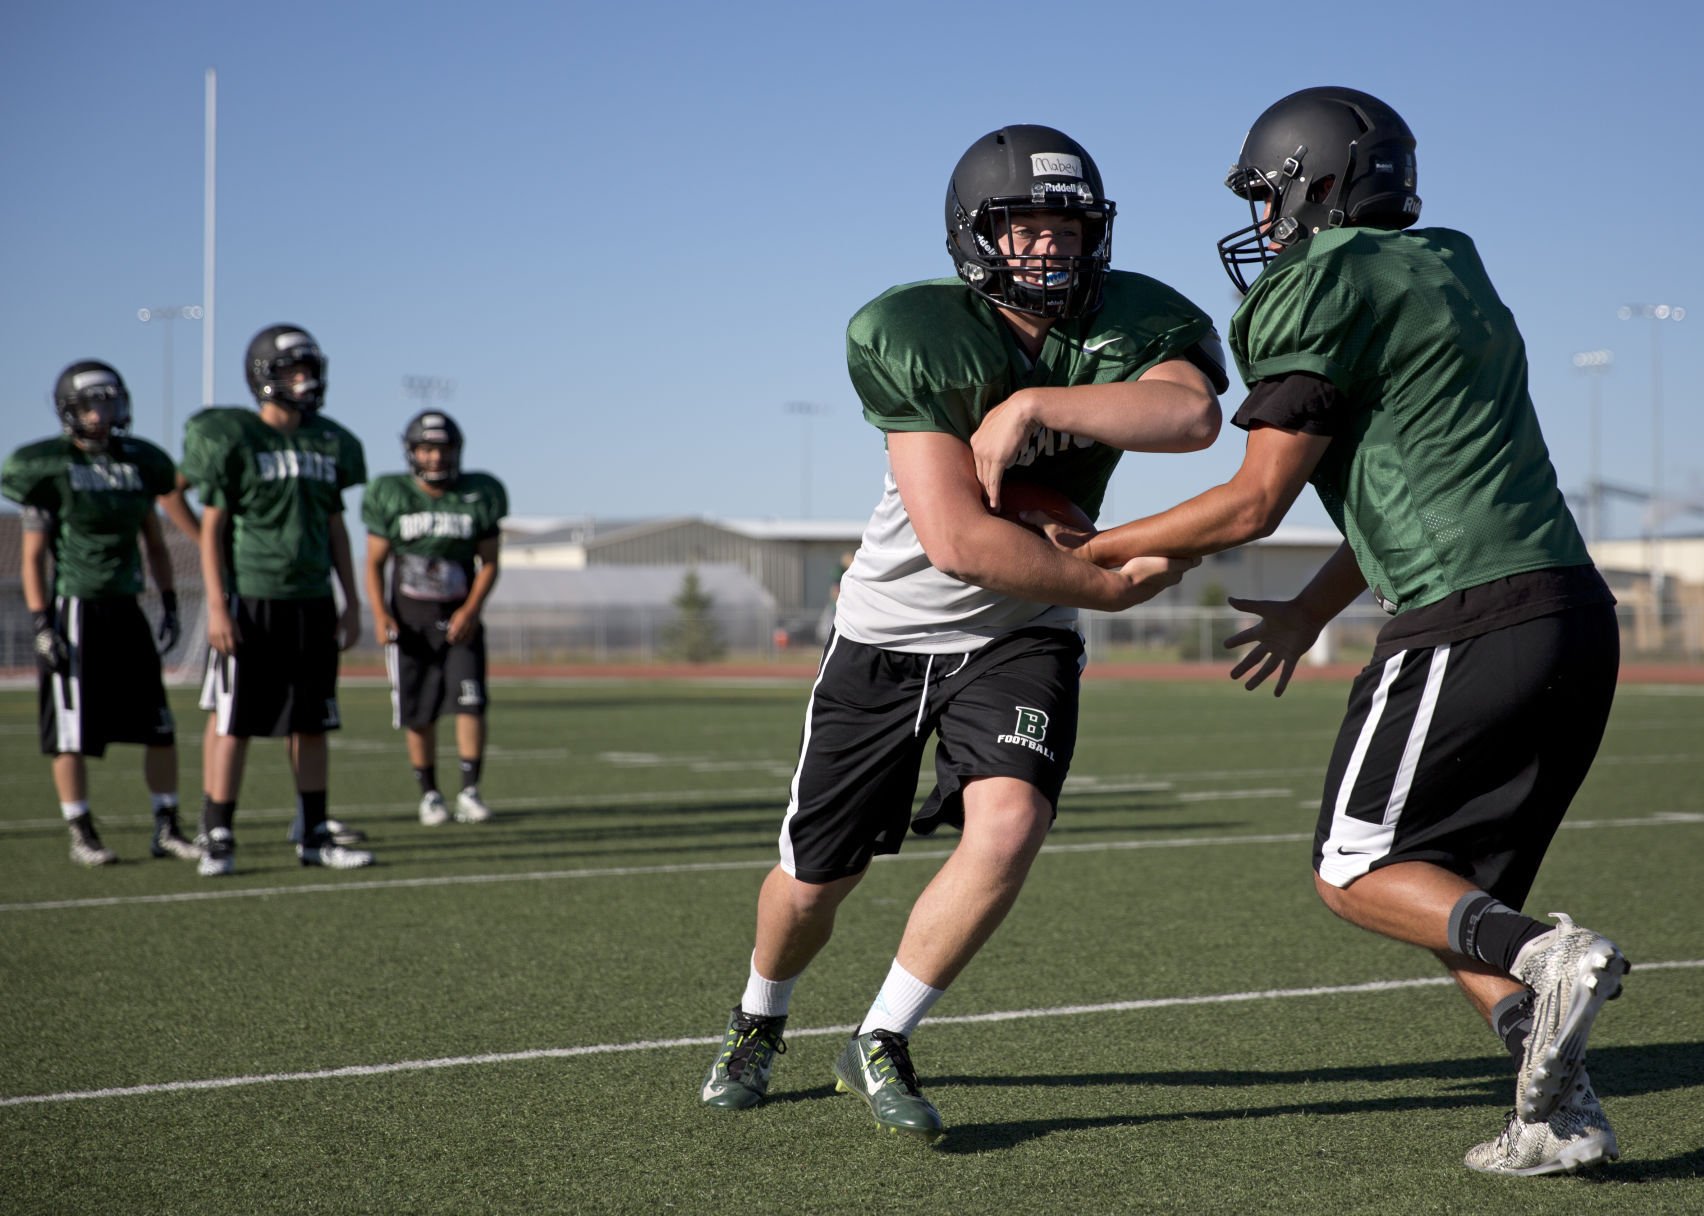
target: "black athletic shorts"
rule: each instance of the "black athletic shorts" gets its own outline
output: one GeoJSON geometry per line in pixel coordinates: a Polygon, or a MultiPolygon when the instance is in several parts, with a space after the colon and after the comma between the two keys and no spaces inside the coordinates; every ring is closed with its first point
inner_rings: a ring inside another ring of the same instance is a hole
{"type": "Polygon", "coordinates": [[[1435,647],[1401,651],[1359,673],[1330,763],[1315,837],[1314,868],[1329,883],[1343,888],[1370,870],[1398,862],[1426,861],[1458,874],[1512,907],[1522,906],[1554,834],[1595,757],[1613,702],[1619,662],[1619,637],[1613,605],[1594,603],[1435,647]]]}
{"type": "Polygon", "coordinates": [[[483,716],[488,703],[486,641],[482,623],[476,626],[471,640],[453,645],[447,640],[447,623],[457,604],[399,598],[395,605],[398,639],[386,647],[385,657],[391,689],[394,727],[417,729],[429,726],[447,711],[459,715],[483,716]]]}
{"type": "Polygon", "coordinates": [[[135,596],[89,598],[59,597],[54,606],[55,618],[70,646],[70,667],[64,675],[41,674],[38,682],[41,752],[47,755],[72,754],[101,758],[108,744],[121,742],[163,747],[175,743],[175,724],[166,699],[153,632],[135,596]]]}
{"type": "Polygon", "coordinates": [[[824,883],[863,872],[874,855],[898,852],[906,833],[925,749],[931,734],[936,735],[936,789],[920,814],[916,829],[927,834],[941,821],[962,823],[962,788],[971,778],[1013,776],[1038,788],[1055,808],[1074,752],[1084,646],[1075,632],[1032,628],[1007,634],[969,654],[923,655],[878,649],[831,635],[807,708],[800,756],[780,837],[782,869],[805,882],[824,883]]]}
{"type": "Polygon", "coordinates": [[[231,613],[240,637],[234,655],[222,656],[210,649],[200,706],[215,713],[218,734],[243,738],[323,733],[340,728],[336,691],[339,662],[337,633],[338,613],[332,596],[301,600],[231,599],[231,613]]]}

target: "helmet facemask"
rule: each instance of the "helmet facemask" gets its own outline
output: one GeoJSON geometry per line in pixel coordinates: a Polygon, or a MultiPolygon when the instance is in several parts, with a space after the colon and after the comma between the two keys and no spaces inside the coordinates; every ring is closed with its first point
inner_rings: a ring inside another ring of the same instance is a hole
{"type": "Polygon", "coordinates": [[[1115,204],[1094,199],[1084,190],[1078,194],[1050,193],[1038,187],[1032,196],[983,199],[973,212],[957,211],[958,223],[948,239],[960,276],[971,288],[1000,307],[1027,314],[1069,320],[1098,310],[1111,260],[1111,236],[1115,204]],[[1082,228],[1081,253],[1028,253],[1013,232],[1038,215],[1075,221],[1082,228]]]}
{"type": "Polygon", "coordinates": [[[315,415],[324,405],[328,361],[309,334],[293,327],[282,326],[263,331],[251,342],[246,373],[251,390],[259,404],[271,403],[307,416],[315,415]]]}
{"type": "Polygon", "coordinates": [[[403,437],[405,457],[413,476],[426,485],[434,487],[447,487],[454,484],[460,477],[463,439],[459,426],[448,415],[438,411],[427,411],[410,420],[403,437]],[[442,452],[442,458],[434,467],[421,459],[419,453],[422,448],[442,452]]]}
{"type": "Polygon", "coordinates": [[[55,391],[55,407],[61,421],[63,432],[84,450],[97,453],[105,451],[112,436],[127,431],[131,422],[131,405],[128,392],[117,372],[103,363],[76,364],[62,373],[55,391]],[[96,413],[96,418],[92,424],[87,416],[96,413]]]}

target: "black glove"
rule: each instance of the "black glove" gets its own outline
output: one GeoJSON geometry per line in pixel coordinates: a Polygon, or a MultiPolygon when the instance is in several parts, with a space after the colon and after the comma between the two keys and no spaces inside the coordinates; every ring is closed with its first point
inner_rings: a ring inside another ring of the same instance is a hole
{"type": "Polygon", "coordinates": [[[68,672],[70,664],[70,648],[66,639],[56,626],[50,613],[40,612],[32,614],[35,631],[34,650],[38,666],[50,674],[62,675],[68,672]]]}
{"type": "Polygon", "coordinates": [[[160,654],[167,654],[175,648],[181,638],[181,629],[177,610],[178,606],[175,590],[165,590],[160,593],[162,605],[162,614],[157,633],[160,654]]]}

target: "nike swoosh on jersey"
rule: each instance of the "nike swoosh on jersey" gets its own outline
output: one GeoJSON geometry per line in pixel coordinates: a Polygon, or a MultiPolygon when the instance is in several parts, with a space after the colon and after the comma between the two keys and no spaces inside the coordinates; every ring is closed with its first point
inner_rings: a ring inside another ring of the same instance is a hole
{"type": "Polygon", "coordinates": [[[1082,344],[1081,349],[1086,352],[1094,352],[1102,349],[1112,344],[1123,340],[1123,335],[1116,335],[1094,344],[1090,344],[1086,342],[1082,344]]]}

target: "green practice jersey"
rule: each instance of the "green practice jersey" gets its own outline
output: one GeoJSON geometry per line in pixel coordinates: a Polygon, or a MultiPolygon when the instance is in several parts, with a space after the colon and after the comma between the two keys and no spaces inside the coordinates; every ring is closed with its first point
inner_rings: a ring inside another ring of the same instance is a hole
{"type": "Polygon", "coordinates": [[[1326,378],[1358,406],[1351,429],[1334,439],[1311,478],[1326,509],[1347,539],[1370,588],[1392,612],[1422,607],[1455,592],[1527,571],[1588,564],[1590,557],[1559,489],[1529,392],[1525,344],[1467,235],[1447,229],[1387,230],[1347,228],[1321,233],[1280,256],[1261,274],[1231,321],[1230,343],[1246,384],[1299,372],[1326,378]]]}
{"type": "Polygon", "coordinates": [[[186,422],[183,470],[205,504],[230,513],[229,590],[240,596],[261,599],[306,599],[330,595],[331,550],[328,530],[331,517],[343,512],[342,491],[367,479],[361,443],[346,429],[322,415],[307,416],[296,431],[288,435],[266,423],[254,409],[213,406],[194,415],[186,422]]]}
{"type": "Polygon", "coordinates": [[[410,599],[456,603],[466,600],[475,570],[475,555],[480,542],[496,536],[509,507],[505,487],[497,478],[482,472],[464,473],[440,495],[429,494],[410,473],[382,475],[367,485],[362,502],[362,520],[369,534],[389,541],[394,560],[392,592],[410,599]]]}
{"type": "Polygon", "coordinates": [[[50,518],[56,595],[84,598],[140,594],[143,584],[138,537],[145,518],[154,511],[156,498],[174,489],[176,470],[171,458],[157,446],[133,436],[113,435],[104,453],[88,453],[64,436],[27,445],[10,454],[0,472],[0,489],[5,497],[50,518]]]}
{"type": "MultiPolygon", "coordinates": [[[[861,309],[851,320],[847,336],[848,368],[866,419],[885,433],[926,431],[950,434],[968,442],[985,415],[1021,388],[1092,385],[1133,380],[1165,360],[1189,356],[1216,369],[1221,359],[1211,319],[1186,298],[1147,276],[1115,270],[1108,275],[1101,309],[1089,316],[1053,324],[1037,359],[1032,363],[992,306],[954,277],[894,287],[861,309]]],[[[974,649],[1010,629],[1036,624],[1071,626],[1075,610],[1023,602],[954,579],[929,565],[890,474],[852,565],[842,580],[835,627],[856,642],[915,652],[951,653],[974,649]]],[[[1010,475],[1057,489],[1095,517],[1122,451],[1084,438],[1042,428],[1021,453],[1010,475]]]]}

